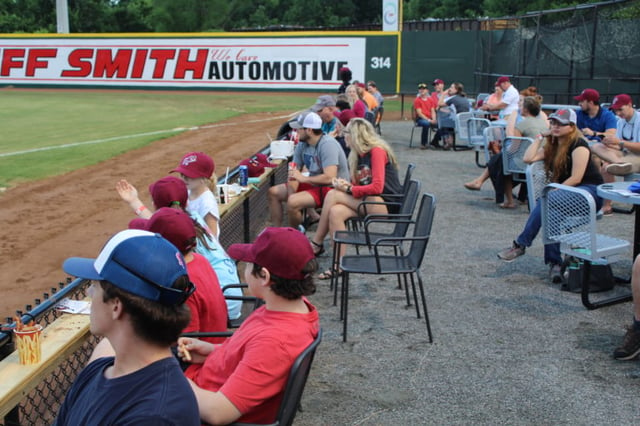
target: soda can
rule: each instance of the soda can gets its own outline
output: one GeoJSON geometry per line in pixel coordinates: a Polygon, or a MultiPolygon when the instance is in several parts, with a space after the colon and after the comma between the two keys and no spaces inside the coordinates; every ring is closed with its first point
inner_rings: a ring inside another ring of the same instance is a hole
{"type": "Polygon", "coordinates": [[[239,182],[241,186],[246,187],[248,184],[248,166],[244,165],[240,165],[242,166],[239,166],[239,182]]]}
{"type": "MultiPolygon", "coordinates": [[[[288,163],[289,171],[292,171],[297,169],[297,164],[294,162],[292,161],[288,163]]],[[[290,176],[289,180],[293,180],[290,176]]]]}

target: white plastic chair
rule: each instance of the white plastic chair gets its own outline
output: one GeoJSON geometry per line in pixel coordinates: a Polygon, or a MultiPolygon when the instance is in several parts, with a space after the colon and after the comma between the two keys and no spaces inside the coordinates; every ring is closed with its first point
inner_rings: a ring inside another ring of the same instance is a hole
{"type": "Polygon", "coordinates": [[[606,264],[613,263],[619,256],[628,256],[630,245],[628,241],[597,233],[595,200],[589,192],[580,188],[553,183],[546,186],[543,190],[541,212],[544,244],[560,243],[560,251],[566,255],[584,260],[584,271],[582,285],[582,304],[590,310],[630,300],[630,295],[615,296],[595,302],[589,301],[589,288],[591,263],[606,264]]]}

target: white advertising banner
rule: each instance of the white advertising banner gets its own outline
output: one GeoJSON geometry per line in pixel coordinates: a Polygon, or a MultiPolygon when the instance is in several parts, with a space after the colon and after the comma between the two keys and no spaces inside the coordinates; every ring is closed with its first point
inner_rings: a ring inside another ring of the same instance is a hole
{"type": "Polygon", "coordinates": [[[400,17],[399,0],[382,0],[382,31],[399,31],[399,21],[400,17]]]}
{"type": "Polygon", "coordinates": [[[366,37],[289,37],[285,38],[52,38],[0,38],[0,85],[14,84],[23,85],[67,85],[159,87],[184,88],[284,89],[334,90],[339,83],[338,70],[347,65],[355,76],[364,76],[366,64],[366,37]]]}

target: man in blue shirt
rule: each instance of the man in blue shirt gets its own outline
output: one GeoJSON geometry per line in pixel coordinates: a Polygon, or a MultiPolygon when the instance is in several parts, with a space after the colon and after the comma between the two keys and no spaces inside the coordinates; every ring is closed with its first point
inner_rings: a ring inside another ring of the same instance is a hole
{"type": "MultiPolygon", "coordinates": [[[[598,90],[587,88],[582,91],[580,95],[573,98],[578,101],[581,110],[577,112],[577,126],[587,138],[592,142],[600,142],[607,138],[615,137],[617,122],[615,115],[611,111],[604,109],[600,106],[600,96],[598,90]]],[[[614,182],[614,177],[605,171],[609,163],[603,162],[601,171],[605,182],[614,182]]],[[[605,200],[602,209],[605,216],[611,215],[613,212],[611,204],[611,200],[605,200]]],[[[592,152],[597,153],[597,144],[592,145],[592,152]]]]}
{"type": "Polygon", "coordinates": [[[599,100],[600,96],[597,90],[588,88],[582,91],[582,93],[574,98],[580,107],[580,111],[577,112],[577,126],[590,141],[600,141],[606,136],[615,136],[617,121],[616,117],[611,111],[601,108],[599,100]]]}

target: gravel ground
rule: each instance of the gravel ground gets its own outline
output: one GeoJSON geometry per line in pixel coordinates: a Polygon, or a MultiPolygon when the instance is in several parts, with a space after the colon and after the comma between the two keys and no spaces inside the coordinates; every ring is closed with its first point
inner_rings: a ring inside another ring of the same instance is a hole
{"type": "MultiPolygon", "coordinates": [[[[298,425],[367,425],[468,424],[582,425],[639,424],[640,413],[637,401],[640,367],[638,361],[618,362],[610,357],[631,318],[630,302],[589,312],[582,306],[579,295],[563,292],[548,280],[539,239],[522,258],[508,264],[498,259],[495,253],[508,246],[522,228],[528,214],[526,206],[505,212],[493,203],[493,190],[489,181],[480,193],[466,190],[461,184],[482,172],[474,163],[473,152],[424,151],[408,147],[411,122],[383,122],[383,136],[393,145],[403,170],[410,161],[418,165],[414,176],[422,181],[422,190],[437,196],[437,207],[431,240],[421,270],[426,289],[434,342],[429,344],[424,321],[416,318],[414,307],[404,307],[404,292],[396,288],[395,277],[352,276],[348,343],[342,343],[338,308],[333,306],[327,281],[318,281],[318,291],[311,299],[319,308],[324,333],[303,398],[303,411],[295,418],[298,425]]],[[[601,232],[631,240],[634,217],[617,213],[598,222],[601,232]]],[[[618,275],[630,274],[631,252],[628,258],[613,265],[618,275]]],[[[328,267],[330,257],[321,257],[321,266],[328,267]]]]}

